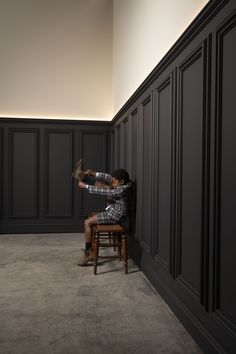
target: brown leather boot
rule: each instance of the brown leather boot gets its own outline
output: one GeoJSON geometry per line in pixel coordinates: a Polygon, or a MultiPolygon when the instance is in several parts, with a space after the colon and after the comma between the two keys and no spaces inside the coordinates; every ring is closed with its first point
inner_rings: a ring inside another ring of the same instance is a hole
{"type": "Polygon", "coordinates": [[[83,171],[84,169],[84,159],[83,161],[82,157],[76,165],[72,174],[72,178],[78,179],[81,180],[84,176],[85,175],[83,171]]]}
{"type": "Polygon", "coordinates": [[[79,266],[86,266],[89,261],[93,261],[94,259],[93,252],[91,251],[87,251],[83,249],[82,250],[83,254],[82,256],[79,260],[77,264],[79,266]]]}

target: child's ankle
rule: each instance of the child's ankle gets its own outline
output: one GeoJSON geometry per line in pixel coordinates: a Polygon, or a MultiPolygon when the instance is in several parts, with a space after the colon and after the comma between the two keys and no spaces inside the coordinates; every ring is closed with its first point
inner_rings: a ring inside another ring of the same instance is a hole
{"type": "Polygon", "coordinates": [[[90,253],[92,250],[92,243],[90,242],[86,242],[85,245],[85,251],[90,253]]]}

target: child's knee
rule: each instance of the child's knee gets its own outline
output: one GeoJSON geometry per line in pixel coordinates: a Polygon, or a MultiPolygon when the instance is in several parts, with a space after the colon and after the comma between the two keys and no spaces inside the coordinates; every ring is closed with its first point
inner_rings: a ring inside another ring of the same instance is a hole
{"type": "Polygon", "coordinates": [[[86,219],[84,222],[84,227],[86,228],[90,226],[89,219],[86,219]]]}
{"type": "Polygon", "coordinates": [[[94,220],[93,222],[92,218],[89,218],[85,220],[84,223],[84,227],[86,228],[90,227],[89,228],[93,225],[94,225],[94,220]]]}

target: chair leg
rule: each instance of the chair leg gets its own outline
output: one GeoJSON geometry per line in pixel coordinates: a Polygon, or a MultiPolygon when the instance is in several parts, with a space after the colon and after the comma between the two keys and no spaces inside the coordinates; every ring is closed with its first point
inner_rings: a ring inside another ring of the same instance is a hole
{"type": "Polygon", "coordinates": [[[109,245],[111,245],[112,237],[112,233],[108,233],[109,237],[109,245]]]}
{"type": "Polygon", "coordinates": [[[117,238],[118,253],[119,257],[120,261],[121,261],[123,257],[123,253],[122,248],[123,247],[122,242],[122,236],[123,235],[119,234],[118,233],[117,238]]]}
{"type": "Polygon", "coordinates": [[[92,238],[91,242],[92,246],[92,250],[94,253],[95,239],[95,233],[93,225],[92,228],[92,238]]]}
{"type": "Polygon", "coordinates": [[[113,247],[114,252],[116,252],[117,246],[117,234],[115,233],[112,234],[113,242],[114,246],[113,247]]]}
{"type": "Polygon", "coordinates": [[[128,272],[128,264],[127,249],[127,243],[126,236],[124,233],[122,236],[122,252],[124,263],[124,269],[126,275],[128,272]]]}
{"type": "Polygon", "coordinates": [[[99,253],[99,234],[96,233],[95,235],[94,248],[94,275],[98,274],[97,273],[97,264],[99,253]]]}

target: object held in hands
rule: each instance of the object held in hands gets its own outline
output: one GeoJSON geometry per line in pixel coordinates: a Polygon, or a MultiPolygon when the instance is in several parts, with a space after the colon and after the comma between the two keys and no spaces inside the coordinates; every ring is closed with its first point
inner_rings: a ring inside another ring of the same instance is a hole
{"type": "Polygon", "coordinates": [[[79,181],[81,181],[87,184],[91,185],[95,185],[96,180],[95,177],[95,172],[91,170],[84,171],[84,161],[82,157],[76,165],[74,170],[72,174],[72,178],[74,178],[79,181]]]}

